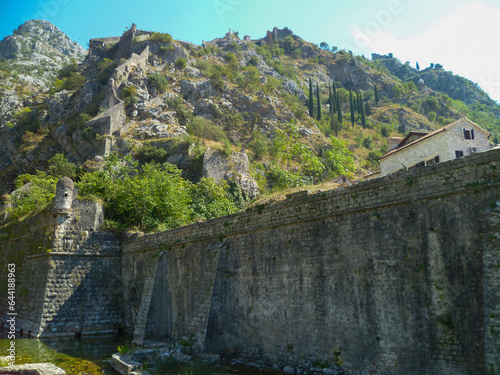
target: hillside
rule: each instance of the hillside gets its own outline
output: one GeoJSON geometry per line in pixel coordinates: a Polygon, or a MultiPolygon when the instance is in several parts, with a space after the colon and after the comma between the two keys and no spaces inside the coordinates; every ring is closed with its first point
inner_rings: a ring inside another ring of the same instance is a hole
{"type": "MultiPolygon", "coordinates": [[[[388,136],[401,136],[410,130],[433,130],[465,115],[494,134],[491,141],[498,143],[500,121],[497,117],[498,105],[469,81],[441,70],[429,69],[419,72],[391,57],[380,57],[370,60],[345,51],[332,52],[305,41],[288,29],[274,29],[261,39],[240,38],[234,31],[201,46],[175,40],[168,34],[137,30],[134,24],[123,36],[91,39],[88,57],[80,64],[70,63],[60,70],[49,91],[33,95],[15,112],[4,111],[0,139],[0,189],[2,193],[13,191],[15,178],[22,173],[44,171],[56,176],[69,166],[75,179],[85,181],[113,165],[126,165],[129,174],[141,173],[147,163],[172,163],[180,169],[182,177],[197,187],[203,176],[227,182],[235,208],[243,208],[255,195],[329,180],[340,174],[361,177],[378,169],[377,159],[388,149],[385,140],[388,136]],[[351,122],[350,91],[354,101],[354,123],[351,122]],[[312,92],[313,116],[309,116],[310,81],[312,92]],[[337,102],[330,113],[330,91],[337,102]],[[430,78],[445,75],[447,80],[430,78]],[[426,86],[418,84],[422,75],[426,86]],[[113,161],[105,158],[113,152],[113,161]]],[[[7,60],[11,67],[24,61],[17,54],[7,60]]],[[[102,191],[89,189],[86,193],[104,200],[102,191]]],[[[7,36],[0,48],[0,53],[6,49],[7,36]]],[[[39,67],[35,61],[30,67],[39,67]]]]}
{"type": "Polygon", "coordinates": [[[24,101],[31,95],[41,91],[46,91],[53,85],[59,70],[72,61],[81,62],[87,53],[84,49],[56,27],[46,20],[30,20],[17,28],[11,36],[6,36],[0,43],[0,124],[3,124],[6,115],[13,113],[20,109],[24,101]]]}

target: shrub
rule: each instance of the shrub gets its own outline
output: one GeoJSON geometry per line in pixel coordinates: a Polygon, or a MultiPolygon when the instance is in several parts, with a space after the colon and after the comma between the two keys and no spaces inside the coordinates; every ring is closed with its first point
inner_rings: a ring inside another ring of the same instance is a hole
{"type": "Polygon", "coordinates": [[[55,177],[68,177],[74,179],[76,176],[76,165],[69,162],[63,154],[57,154],[48,160],[50,174],[55,177]]]}
{"type": "Polygon", "coordinates": [[[58,73],[58,77],[59,79],[63,79],[69,77],[73,74],[77,72],[78,68],[78,64],[77,64],[76,60],[72,60],[69,64],[65,65],[58,73]]]}
{"type": "Polygon", "coordinates": [[[180,57],[181,58],[178,58],[175,64],[175,67],[179,70],[184,70],[186,68],[187,64],[186,60],[184,58],[180,57]]]}
{"type": "Polygon", "coordinates": [[[430,111],[427,116],[428,119],[432,122],[434,122],[435,121],[437,116],[436,112],[432,111],[430,111]]]}
{"type": "Polygon", "coordinates": [[[369,137],[364,138],[362,142],[362,146],[368,149],[372,149],[373,145],[373,140],[371,136],[367,136],[369,137]]]}
{"type": "Polygon", "coordinates": [[[137,103],[138,100],[136,96],[137,94],[137,89],[135,86],[131,85],[131,86],[123,88],[122,91],[122,96],[125,103],[128,104],[137,103]]]}
{"type": "Polygon", "coordinates": [[[181,171],[171,164],[146,164],[141,167],[126,160],[111,157],[107,161],[103,169],[95,172],[89,172],[83,175],[80,184],[80,195],[100,198],[104,202],[107,219],[120,223],[125,227],[137,227],[147,231],[155,230],[161,225],[162,229],[168,229],[189,223],[191,215],[191,211],[189,207],[189,183],[181,178],[181,171]]]}
{"type": "Polygon", "coordinates": [[[348,141],[339,139],[331,136],[330,141],[332,148],[327,151],[325,155],[325,165],[329,173],[331,178],[339,175],[344,174],[349,171],[354,171],[355,167],[354,160],[352,153],[348,148],[348,141]]]}
{"type": "Polygon", "coordinates": [[[142,164],[154,162],[157,163],[166,162],[167,151],[162,148],[158,148],[154,146],[149,143],[146,143],[139,149],[134,153],[134,157],[142,164]]]}
{"type": "Polygon", "coordinates": [[[171,35],[167,33],[153,32],[150,36],[149,40],[155,42],[169,43],[172,42],[173,39],[171,35]]]}
{"type": "Polygon", "coordinates": [[[18,176],[15,181],[16,189],[20,189],[11,195],[13,207],[8,209],[9,215],[9,219],[14,219],[32,212],[38,211],[49,205],[55,193],[57,178],[52,176],[46,175],[44,172],[38,171],[36,175],[23,174],[18,176]],[[21,189],[20,188],[29,182],[29,186],[25,189],[21,189]]]}
{"type": "Polygon", "coordinates": [[[165,76],[159,73],[154,73],[147,76],[148,82],[151,86],[155,88],[159,93],[161,93],[165,92],[168,88],[168,82],[165,76]]]}
{"type": "Polygon", "coordinates": [[[224,180],[218,183],[213,178],[202,178],[200,182],[191,186],[191,191],[192,201],[190,205],[193,215],[193,220],[206,220],[217,217],[227,215],[236,211],[236,207],[230,197],[228,192],[229,186],[224,180]]]}
{"type": "Polygon", "coordinates": [[[269,148],[269,139],[263,134],[254,131],[253,135],[253,139],[251,143],[250,142],[250,147],[253,152],[254,157],[257,159],[261,159],[266,155],[267,155],[269,148]]]}
{"type": "Polygon", "coordinates": [[[311,180],[306,178],[297,172],[287,171],[276,165],[272,165],[266,176],[266,181],[270,184],[273,191],[276,191],[303,186],[307,184],[312,182],[311,180]]]}
{"type": "Polygon", "coordinates": [[[75,72],[76,73],[73,73],[68,77],[63,80],[62,89],[71,90],[76,90],[80,89],[83,85],[85,81],[85,77],[75,72]]]}
{"type": "Polygon", "coordinates": [[[227,137],[223,129],[219,126],[215,124],[210,120],[202,117],[195,117],[187,127],[188,133],[191,135],[210,140],[221,142],[228,138],[227,137]]]}

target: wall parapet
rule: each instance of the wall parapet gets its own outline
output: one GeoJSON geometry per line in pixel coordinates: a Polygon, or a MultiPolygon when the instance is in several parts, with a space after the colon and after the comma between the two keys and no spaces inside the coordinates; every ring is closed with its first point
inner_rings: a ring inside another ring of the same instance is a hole
{"type": "Polygon", "coordinates": [[[140,236],[132,236],[125,240],[123,246],[123,254],[131,253],[135,251],[146,251],[204,239],[221,238],[228,235],[249,232],[265,228],[287,225],[360,211],[373,210],[384,207],[405,204],[411,201],[433,199],[452,194],[459,194],[469,191],[477,191],[495,186],[500,186],[500,149],[490,151],[432,166],[400,172],[377,179],[360,182],[351,186],[312,194],[304,194],[292,197],[285,200],[267,205],[258,205],[245,211],[159,233],[140,236]]]}

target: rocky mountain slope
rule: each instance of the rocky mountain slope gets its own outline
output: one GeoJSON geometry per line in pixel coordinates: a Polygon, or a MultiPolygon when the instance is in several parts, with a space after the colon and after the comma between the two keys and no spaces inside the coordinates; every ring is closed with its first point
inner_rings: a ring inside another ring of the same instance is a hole
{"type": "MultiPolygon", "coordinates": [[[[57,74],[59,78],[49,91],[32,97],[17,111],[4,111],[4,122],[0,130],[0,172],[1,192],[11,191],[14,178],[21,173],[47,170],[50,158],[59,152],[83,170],[98,168],[105,156],[114,153],[129,155],[140,162],[170,162],[182,169],[183,175],[195,182],[215,168],[203,164],[211,160],[220,160],[213,150],[226,157],[237,151],[246,170],[226,169],[225,179],[236,179],[255,196],[257,183],[262,191],[327,180],[341,173],[362,176],[377,169],[377,159],[386,149],[386,136],[399,136],[410,130],[435,129],[465,115],[491,132],[497,143],[500,125],[498,105],[477,89],[461,88],[461,79],[455,79],[440,92],[432,79],[419,87],[420,76],[440,75],[436,70],[419,72],[390,57],[369,60],[345,51],[332,52],[305,41],[290,30],[274,29],[261,39],[241,38],[231,31],[225,36],[200,46],[172,39],[168,34],[142,31],[133,26],[123,36],[91,39],[88,55],[80,65],[68,65],[57,74]],[[333,84],[342,116],[330,112],[329,96],[333,84]],[[310,80],[313,84],[314,116],[308,114],[310,80]],[[351,122],[349,90],[359,101],[351,122]],[[366,111],[366,122],[361,121],[360,101],[366,111]],[[457,86],[463,101],[452,94],[457,86]],[[209,147],[211,157],[204,157],[209,147]],[[318,101],[322,108],[318,117],[318,101]]],[[[29,64],[22,59],[36,54],[23,53],[23,48],[7,48],[12,37],[21,41],[26,24],[13,36],[5,39],[0,49],[3,56],[17,54],[16,66],[41,67],[47,59],[40,57],[37,63],[29,64]]],[[[71,44],[57,50],[67,57],[80,55],[81,50],[71,44]]],[[[39,21],[29,21],[27,25],[37,25],[39,21]]]]}
{"type": "Polygon", "coordinates": [[[18,111],[27,97],[41,91],[46,91],[52,87],[60,69],[73,60],[82,62],[87,52],[77,43],[72,41],[69,37],[48,21],[40,20],[30,20],[17,28],[12,35],[5,37],[0,43],[0,124],[5,119],[7,115],[18,111]]]}

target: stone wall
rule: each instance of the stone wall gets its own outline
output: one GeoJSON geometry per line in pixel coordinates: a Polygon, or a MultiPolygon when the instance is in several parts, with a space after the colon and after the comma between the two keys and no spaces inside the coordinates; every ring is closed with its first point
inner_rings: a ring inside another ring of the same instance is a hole
{"type": "MultiPolygon", "coordinates": [[[[1,267],[6,270],[9,263],[16,264],[16,328],[37,337],[67,336],[114,333],[123,321],[123,311],[120,263],[120,243],[116,234],[98,230],[103,221],[103,210],[100,203],[74,200],[70,209],[59,215],[57,208],[2,228],[1,233],[11,237],[0,243],[1,249],[1,267]]],[[[4,322],[7,315],[7,294],[5,288],[1,288],[0,301],[0,321],[4,322]]],[[[7,272],[1,271],[1,287],[7,286],[7,272]]]]}
{"type": "MultiPolygon", "coordinates": [[[[500,199],[500,151],[494,150],[473,156],[312,195],[303,192],[291,196],[285,201],[267,206],[258,206],[245,212],[157,234],[128,239],[123,246],[122,269],[125,294],[128,305],[139,306],[147,268],[157,262],[156,279],[147,323],[146,336],[203,339],[197,344],[210,352],[240,352],[248,349],[280,363],[317,362],[328,361],[342,365],[349,374],[369,373],[392,374],[486,374],[491,368],[498,373],[500,360],[498,309],[497,227],[494,223],[496,216],[486,225],[485,210],[500,199]]],[[[129,324],[134,325],[134,311],[128,310],[129,324]]]]}

